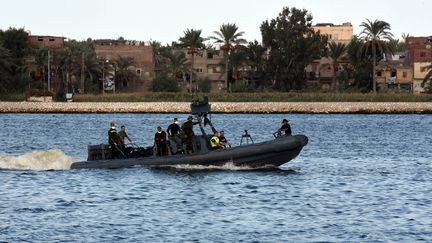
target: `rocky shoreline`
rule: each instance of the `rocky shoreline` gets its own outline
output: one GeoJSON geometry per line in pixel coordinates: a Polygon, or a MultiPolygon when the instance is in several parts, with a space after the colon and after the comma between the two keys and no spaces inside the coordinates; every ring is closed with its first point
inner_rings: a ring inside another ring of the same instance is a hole
{"type": "MultiPolygon", "coordinates": [[[[212,108],[212,112],[217,113],[345,113],[382,114],[432,114],[432,102],[246,102],[242,103],[224,102],[211,102],[212,108]]],[[[0,113],[190,113],[190,103],[184,102],[120,102],[118,103],[104,102],[9,102],[0,102],[0,113]]]]}

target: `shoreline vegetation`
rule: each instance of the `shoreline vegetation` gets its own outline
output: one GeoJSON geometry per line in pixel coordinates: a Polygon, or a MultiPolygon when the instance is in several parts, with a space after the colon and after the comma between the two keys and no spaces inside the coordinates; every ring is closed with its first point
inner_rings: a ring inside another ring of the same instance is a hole
{"type": "MultiPolygon", "coordinates": [[[[191,102],[192,100],[201,99],[206,95],[210,102],[432,102],[432,94],[426,93],[421,94],[403,93],[376,93],[344,92],[332,93],[334,92],[264,92],[234,93],[198,93],[162,92],[130,93],[102,94],[77,94],[73,96],[73,102],[191,102]]],[[[25,93],[19,93],[17,94],[11,93],[9,94],[0,94],[0,101],[20,102],[24,101],[28,98],[25,93]]]]}

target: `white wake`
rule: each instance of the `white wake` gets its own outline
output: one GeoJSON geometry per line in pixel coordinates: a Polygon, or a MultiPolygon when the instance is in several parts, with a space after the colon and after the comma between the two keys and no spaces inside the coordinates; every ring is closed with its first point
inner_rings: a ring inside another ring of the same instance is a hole
{"type": "Polygon", "coordinates": [[[188,164],[182,165],[158,166],[160,167],[164,167],[177,169],[182,170],[230,170],[235,171],[256,170],[263,169],[276,168],[273,166],[266,166],[258,167],[242,166],[236,165],[232,162],[228,162],[224,164],[219,166],[211,165],[208,166],[204,165],[192,165],[188,164]]]}
{"type": "Polygon", "coordinates": [[[35,151],[31,152],[21,155],[0,155],[0,169],[23,170],[68,170],[73,162],[76,162],[77,160],[65,154],[60,150],[56,149],[52,149],[47,151],[35,151]]]}

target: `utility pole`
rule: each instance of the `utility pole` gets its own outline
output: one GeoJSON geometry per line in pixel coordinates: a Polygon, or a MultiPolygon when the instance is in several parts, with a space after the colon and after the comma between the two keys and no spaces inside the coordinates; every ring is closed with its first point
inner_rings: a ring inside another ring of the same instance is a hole
{"type": "Polygon", "coordinates": [[[49,88],[47,88],[50,93],[51,90],[50,85],[51,77],[50,62],[50,50],[48,50],[48,68],[47,83],[47,87],[49,88]]]}
{"type": "Polygon", "coordinates": [[[82,53],[81,68],[81,88],[83,94],[84,92],[84,50],[82,53]]]}

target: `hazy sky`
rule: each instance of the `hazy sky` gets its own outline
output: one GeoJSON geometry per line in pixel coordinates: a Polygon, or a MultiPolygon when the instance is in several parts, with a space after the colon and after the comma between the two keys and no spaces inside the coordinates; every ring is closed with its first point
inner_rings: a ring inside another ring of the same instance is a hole
{"type": "Polygon", "coordinates": [[[275,18],[281,11],[283,7],[289,7],[304,8],[314,16],[313,23],[329,22],[339,24],[346,22],[352,22],[354,29],[354,34],[358,34],[361,30],[359,26],[366,18],[383,20],[389,23],[396,38],[400,38],[402,31],[413,36],[427,36],[432,35],[432,27],[429,20],[432,13],[432,0],[426,0],[293,0],[221,0],[217,1],[195,0],[156,0],[152,1],[142,0],[6,0],[1,2],[0,29],[4,30],[10,27],[25,28],[35,35],[47,35],[62,36],[73,39],[83,40],[89,37],[93,39],[116,39],[122,35],[125,39],[146,41],[151,40],[156,40],[165,44],[178,39],[187,28],[202,29],[204,37],[208,37],[224,23],[236,23],[245,33],[244,37],[249,41],[257,40],[261,41],[260,25],[264,20],[275,18]]]}

